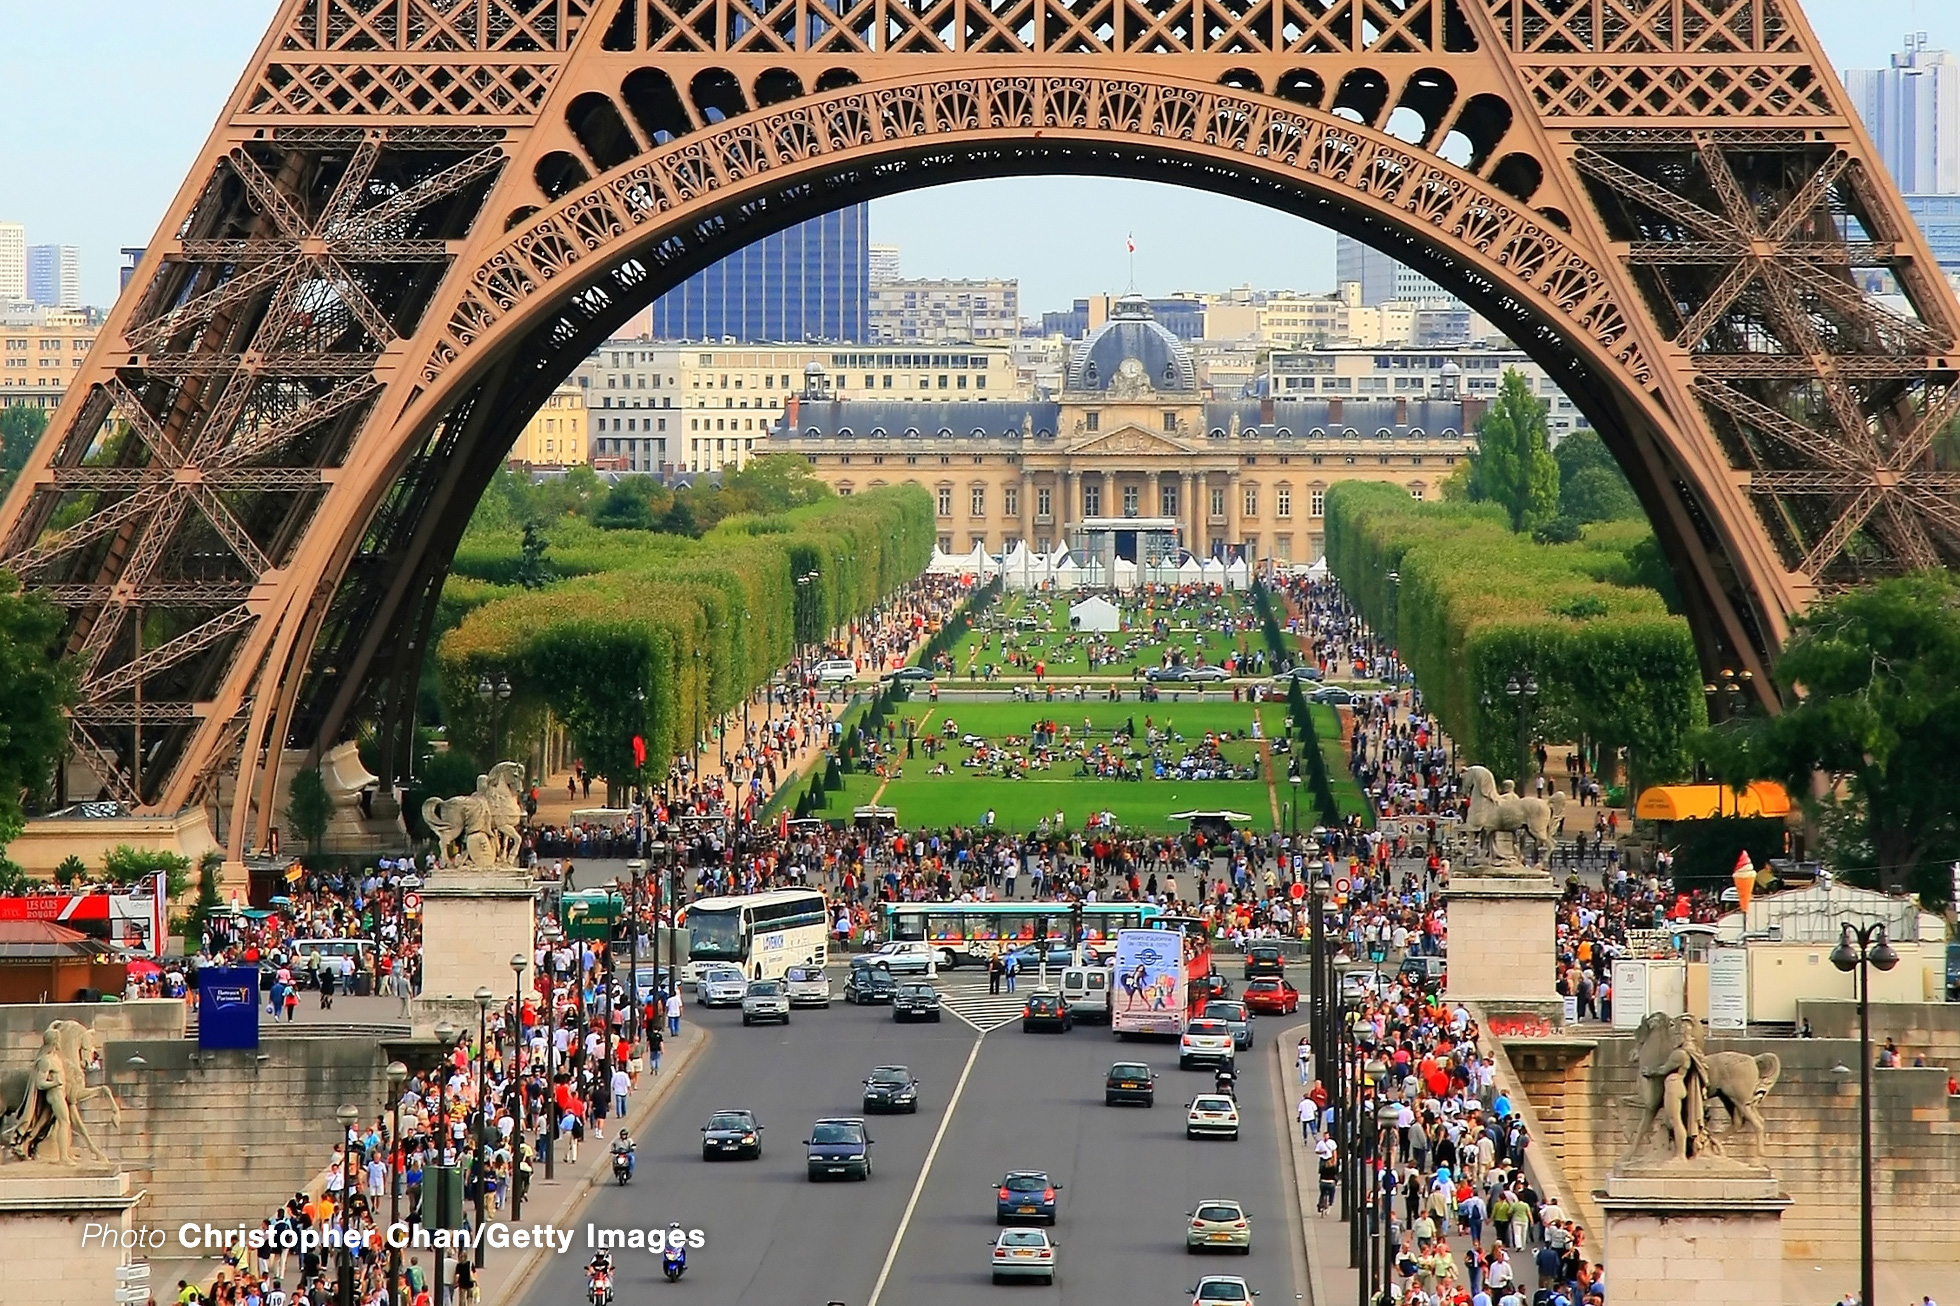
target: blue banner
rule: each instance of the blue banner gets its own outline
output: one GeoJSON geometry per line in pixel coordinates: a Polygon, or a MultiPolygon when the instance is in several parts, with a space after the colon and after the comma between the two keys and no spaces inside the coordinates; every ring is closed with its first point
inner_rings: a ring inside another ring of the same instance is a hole
{"type": "Polygon", "coordinates": [[[260,1046],[259,1023],[259,973],[256,966],[240,967],[206,967],[199,974],[198,1042],[201,1049],[256,1049],[260,1046]]]}

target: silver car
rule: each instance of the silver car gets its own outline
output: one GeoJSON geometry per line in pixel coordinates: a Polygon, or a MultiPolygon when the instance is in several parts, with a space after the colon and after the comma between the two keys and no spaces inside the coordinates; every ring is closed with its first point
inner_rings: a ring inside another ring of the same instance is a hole
{"type": "Polygon", "coordinates": [[[703,971],[696,985],[697,998],[704,1007],[736,1006],[741,1004],[746,994],[748,982],[739,970],[729,967],[719,967],[703,971]]]}
{"type": "Polygon", "coordinates": [[[992,1281],[998,1284],[1010,1279],[1029,1278],[1045,1284],[1054,1284],[1058,1248],[1046,1231],[1032,1228],[1009,1228],[1001,1231],[992,1246],[990,1258],[992,1281]]]}
{"type": "Polygon", "coordinates": [[[786,1025],[790,1019],[790,1004],[787,983],[782,980],[760,979],[750,982],[741,1001],[743,1025],[747,1026],[762,1021],[775,1021],[786,1025]]]}

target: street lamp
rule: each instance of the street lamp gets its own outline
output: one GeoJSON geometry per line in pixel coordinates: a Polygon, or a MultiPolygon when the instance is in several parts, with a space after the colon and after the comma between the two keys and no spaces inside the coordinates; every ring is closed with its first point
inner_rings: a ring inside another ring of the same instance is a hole
{"type": "Polygon", "coordinates": [[[1380,1167],[1387,1163],[1393,1149],[1390,1141],[1399,1127],[1400,1107],[1384,1098],[1378,1107],[1376,1118],[1378,1128],[1377,1137],[1376,1179],[1377,1195],[1377,1234],[1381,1251],[1378,1268],[1379,1299],[1389,1300],[1392,1281],[1395,1240],[1390,1236],[1393,1219],[1393,1194],[1380,1183],[1380,1167]]]}
{"type": "Polygon", "coordinates": [[[1296,855],[1298,851],[1298,815],[1302,780],[1296,761],[1289,769],[1289,781],[1292,792],[1291,825],[1291,837],[1296,855]]]}
{"type": "Polygon", "coordinates": [[[525,1129],[524,1028],[522,1016],[524,975],[530,960],[524,953],[514,953],[509,961],[514,974],[514,1004],[512,1018],[513,1066],[512,1074],[515,1091],[512,1169],[512,1220],[520,1220],[524,1190],[520,1178],[520,1165],[525,1129]]]}
{"type": "Polygon", "coordinates": [[[501,750],[501,720],[505,707],[512,695],[513,689],[507,675],[500,672],[495,682],[490,679],[487,673],[480,677],[477,687],[477,696],[484,703],[490,717],[492,762],[498,760],[497,755],[501,750]]]}
{"type": "MultiPolygon", "coordinates": [[[[404,1063],[398,1060],[388,1063],[385,1073],[390,1093],[391,1116],[389,1172],[390,1190],[390,1230],[399,1224],[403,1147],[400,1129],[400,1105],[403,1085],[408,1075],[408,1069],[404,1063]]],[[[400,1306],[400,1281],[401,1273],[400,1250],[392,1236],[388,1241],[388,1306],[400,1306]]]]}
{"type": "MultiPolygon", "coordinates": [[[[631,979],[631,995],[627,1015],[627,1037],[637,1045],[639,1034],[639,1015],[642,1006],[638,982],[638,940],[640,878],[648,863],[641,859],[629,859],[627,863],[630,880],[630,894],[627,914],[629,926],[629,968],[631,979]]],[[[657,958],[655,968],[657,974],[657,958]]]]}
{"type": "MultiPolygon", "coordinates": [[[[451,1069],[450,1053],[463,1034],[461,1029],[446,1019],[435,1025],[434,1034],[442,1051],[441,1064],[437,1079],[438,1105],[437,1121],[440,1132],[436,1155],[435,1211],[439,1218],[453,1222],[456,1213],[447,1209],[446,1201],[451,1167],[446,1162],[450,1132],[447,1114],[446,1087],[451,1069]]],[[[444,1248],[441,1240],[437,1240],[435,1248],[434,1282],[438,1300],[444,1290],[444,1248]]],[[[429,1225],[427,1208],[429,1195],[425,1184],[423,1225],[429,1225]]],[[[451,1228],[454,1224],[444,1224],[442,1228],[451,1228]]]]}
{"type": "Polygon", "coordinates": [[[1309,886],[1310,938],[1310,1025],[1314,1047],[1314,1057],[1319,1079],[1328,1093],[1335,1093],[1334,1076],[1327,1073],[1327,1067],[1337,1064],[1330,1059],[1334,1054],[1329,1035],[1327,1016],[1327,986],[1325,977],[1326,943],[1324,935],[1324,902],[1332,887],[1324,873],[1316,873],[1309,886]]]}
{"type": "MultiPolygon", "coordinates": [[[[477,1050],[477,1116],[471,1139],[471,1169],[474,1175],[476,1195],[475,1200],[476,1227],[480,1234],[486,1219],[485,1194],[487,1175],[483,1154],[484,1140],[488,1125],[486,1090],[487,1034],[487,1011],[496,999],[495,993],[486,986],[480,986],[473,996],[479,1008],[479,1038],[477,1050]]],[[[477,1269],[483,1269],[486,1249],[485,1241],[479,1236],[473,1260],[477,1269]]]]}
{"type": "Polygon", "coordinates": [[[1839,942],[1830,954],[1831,963],[1843,973],[1857,972],[1860,1048],[1859,1078],[1860,1088],[1860,1302],[1868,1305],[1875,1302],[1871,1112],[1871,1075],[1869,967],[1888,972],[1898,964],[1899,956],[1889,943],[1884,923],[1875,922],[1859,928],[1845,921],[1839,942]]]}
{"type": "Polygon", "coordinates": [[[1518,722],[1518,752],[1519,766],[1516,791],[1520,797],[1524,796],[1526,778],[1531,770],[1528,733],[1528,725],[1531,702],[1541,692],[1535,675],[1525,670],[1520,670],[1506,679],[1505,692],[1517,706],[1518,722]]]}
{"type": "Polygon", "coordinates": [[[354,1105],[342,1105],[335,1113],[341,1128],[342,1173],[341,1206],[341,1248],[338,1298],[342,1306],[354,1306],[354,1266],[351,1246],[352,1222],[352,1203],[355,1181],[351,1173],[352,1130],[361,1113],[354,1105]]]}

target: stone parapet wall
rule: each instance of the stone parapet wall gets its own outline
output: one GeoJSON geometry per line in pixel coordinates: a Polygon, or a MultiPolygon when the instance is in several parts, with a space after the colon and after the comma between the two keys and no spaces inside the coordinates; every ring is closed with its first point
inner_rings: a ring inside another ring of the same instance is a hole
{"type": "Polygon", "coordinates": [[[187,1025],[186,1003],[180,999],[145,999],[132,1002],[102,1003],[38,1003],[0,1004],[0,1069],[31,1065],[39,1052],[46,1028],[57,1020],[76,1020],[94,1029],[100,1041],[184,1040],[187,1025]]]}
{"type": "MultiPolygon", "coordinates": [[[[1878,1003],[1871,1008],[1871,1038],[1875,1050],[1889,1037],[1895,1040],[1908,1067],[1916,1054],[1924,1053],[1929,1066],[1960,1067],[1960,1003],[1927,1002],[1919,1003],[1878,1003]]],[[[1808,1018],[1817,1037],[1856,1040],[1858,1033],[1856,1002],[1847,1000],[1805,1000],[1797,1004],[1798,1021],[1808,1018]]]]}

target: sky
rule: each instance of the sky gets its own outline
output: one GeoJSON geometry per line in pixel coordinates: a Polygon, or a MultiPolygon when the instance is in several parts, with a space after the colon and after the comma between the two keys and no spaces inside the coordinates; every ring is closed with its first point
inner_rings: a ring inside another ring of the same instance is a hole
{"type": "MultiPolygon", "coordinates": [[[[106,305],[116,293],[120,247],[146,245],[279,4],[271,0],[0,0],[0,148],[0,220],[26,223],[30,242],[80,245],[86,302],[106,305]]],[[[1333,236],[1322,228],[1250,203],[1173,186],[1095,178],[1042,177],[961,183],[878,200],[872,206],[872,241],[901,246],[902,274],[909,277],[1011,277],[1020,279],[1022,312],[1032,316],[1090,294],[1128,288],[1127,238],[1136,240],[1135,288],[1152,295],[1244,285],[1312,291],[1333,288],[1333,236]]],[[[1809,0],[1804,7],[1837,69],[1883,66],[1909,31],[1927,31],[1933,48],[1960,49],[1960,0],[1809,0]]]]}

